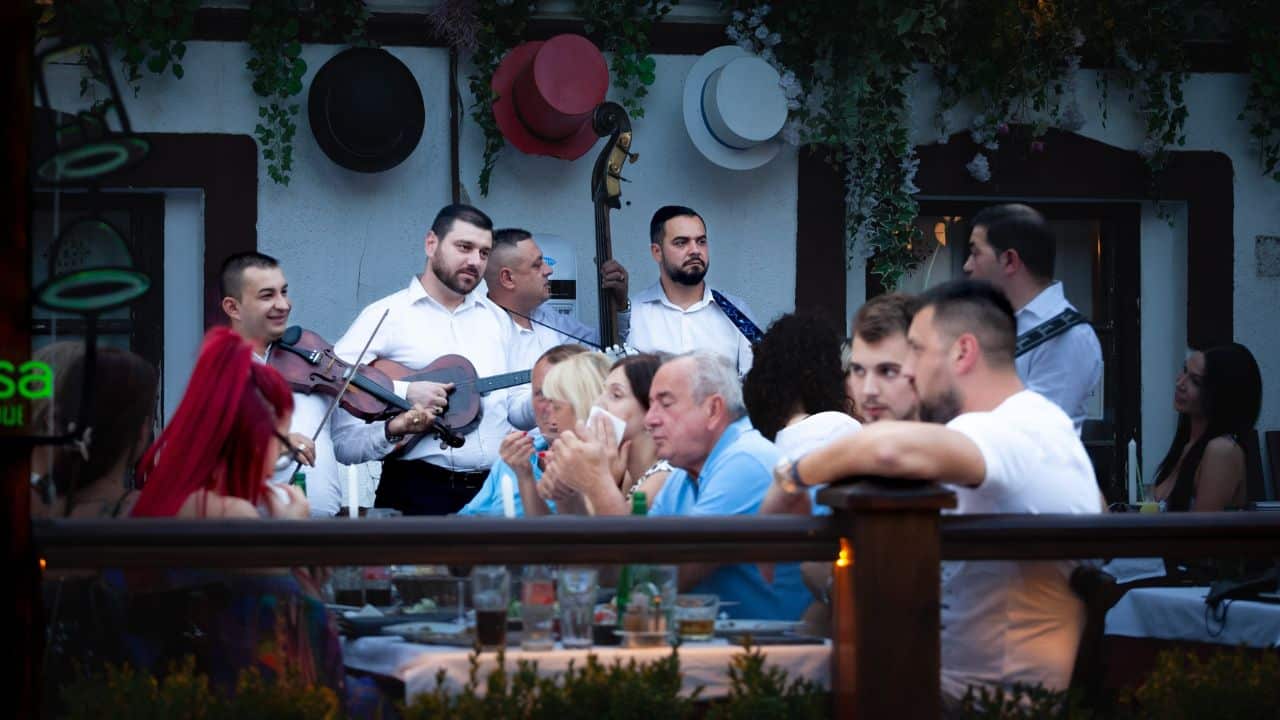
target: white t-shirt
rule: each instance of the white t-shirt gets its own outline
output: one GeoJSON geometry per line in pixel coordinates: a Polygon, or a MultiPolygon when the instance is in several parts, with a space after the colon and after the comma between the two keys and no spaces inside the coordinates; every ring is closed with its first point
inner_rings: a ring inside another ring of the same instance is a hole
{"type": "MultiPolygon", "coordinates": [[[[825,446],[842,436],[858,431],[862,426],[857,420],[842,412],[828,411],[815,414],[778,431],[775,437],[775,444],[782,454],[794,460],[812,451],[825,446]]],[[[829,515],[833,512],[829,506],[822,505],[817,502],[817,494],[826,485],[816,485],[809,489],[811,508],[811,515],[829,515]]]]}
{"type": "MultiPolygon", "coordinates": [[[[1069,577],[1077,562],[968,561],[943,563],[942,689],[945,695],[960,699],[969,685],[1041,684],[1056,691],[1068,686],[1085,618],[1083,603],[1069,587],[1069,577]]],[[[1054,402],[1028,389],[1011,396],[990,412],[964,413],[946,425],[968,437],[978,446],[987,468],[984,482],[976,487],[954,487],[958,499],[956,514],[1015,513],[1089,514],[1102,512],[1094,471],[1070,418],[1054,402]]]]}

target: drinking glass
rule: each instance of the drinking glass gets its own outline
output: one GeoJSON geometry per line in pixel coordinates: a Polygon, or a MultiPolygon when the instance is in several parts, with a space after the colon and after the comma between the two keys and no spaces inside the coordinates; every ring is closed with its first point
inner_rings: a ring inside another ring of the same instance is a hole
{"type": "Polygon", "coordinates": [[[598,588],[598,577],[597,570],[593,568],[567,567],[561,569],[558,578],[558,596],[560,607],[560,623],[561,643],[566,648],[587,648],[592,646],[592,629],[594,609],[598,588]]]}
{"type": "Polygon", "coordinates": [[[674,614],[678,633],[683,640],[710,640],[714,636],[715,622],[719,609],[719,597],[713,594],[691,594],[677,596],[674,614]]]}
{"type": "Polygon", "coordinates": [[[505,648],[506,642],[507,616],[510,599],[510,578],[506,566],[476,566],[471,572],[472,590],[472,599],[476,616],[476,641],[482,649],[496,649],[505,648]]]}
{"type": "Polygon", "coordinates": [[[522,630],[521,649],[534,651],[549,650],[553,648],[554,642],[552,631],[555,618],[555,606],[556,598],[554,573],[550,567],[543,565],[525,566],[521,581],[521,608],[522,630]]]}

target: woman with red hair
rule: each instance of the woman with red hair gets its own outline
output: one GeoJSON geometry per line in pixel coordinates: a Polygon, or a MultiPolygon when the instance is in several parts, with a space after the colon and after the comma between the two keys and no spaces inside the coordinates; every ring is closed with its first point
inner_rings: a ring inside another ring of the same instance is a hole
{"type": "MultiPolygon", "coordinates": [[[[131,571],[115,575],[128,607],[125,635],[129,663],[157,673],[184,657],[193,656],[199,671],[207,672],[215,688],[230,692],[242,670],[255,669],[269,682],[296,682],[333,688],[337,698],[343,698],[346,684],[336,628],[307,572],[266,569],[220,571],[175,568],[162,573],[131,571]]],[[[276,462],[282,455],[293,406],[290,387],[274,369],[254,361],[250,346],[230,329],[218,328],[207,334],[185,394],[171,421],[139,463],[138,476],[143,485],[133,517],[219,518],[308,518],[308,503],[297,487],[268,485],[276,462]]]]}
{"type": "Polygon", "coordinates": [[[143,489],[132,514],[136,517],[260,517],[260,507],[272,518],[307,518],[308,505],[304,494],[293,486],[268,486],[277,459],[290,448],[286,436],[294,405],[289,385],[274,369],[254,361],[251,347],[229,328],[219,328],[208,332],[186,391],[171,421],[142,459],[137,472],[143,489]]]}

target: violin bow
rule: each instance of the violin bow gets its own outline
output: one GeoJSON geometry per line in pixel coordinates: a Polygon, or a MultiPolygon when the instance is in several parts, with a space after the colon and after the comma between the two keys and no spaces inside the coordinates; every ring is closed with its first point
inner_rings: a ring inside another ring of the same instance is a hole
{"type": "MultiPolygon", "coordinates": [[[[313,445],[334,412],[358,371],[359,366],[372,342],[389,313],[389,307],[384,312],[370,335],[347,376],[345,381],[337,394],[333,398],[322,419],[315,430],[311,439],[313,445]]],[[[302,463],[299,459],[290,475],[296,474],[302,468],[302,463]]]]}

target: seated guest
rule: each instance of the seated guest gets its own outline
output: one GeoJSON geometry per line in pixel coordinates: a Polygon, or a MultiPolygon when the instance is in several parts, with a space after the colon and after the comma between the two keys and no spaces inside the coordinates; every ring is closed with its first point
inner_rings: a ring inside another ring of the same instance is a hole
{"type": "MultiPolygon", "coordinates": [[[[548,372],[542,388],[545,402],[544,411],[540,411],[539,422],[545,424],[546,431],[559,440],[579,422],[587,418],[594,399],[600,394],[609,366],[608,358],[600,353],[590,352],[576,355],[555,366],[548,372]]],[[[532,473],[521,473],[518,477],[526,515],[545,515],[553,511],[548,505],[540,485],[535,484],[532,473]]],[[[589,514],[590,507],[579,494],[567,494],[551,498],[559,504],[554,511],[567,514],[589,514]]],[[[552,473],[548,465],[544,475],[552,473]]]]}
{"type": "Polygon", "coordinates": [[[1189,354],[1176,381],[1173,404],[1179,415],[1177,428],[1169,449],[1156,471],[1154,495],[1157,500],[1166,501],[1168,510],[1219,511],[1229,507],[1243,507],[1246,500],[1246,456],[1241,444],[1241,434],[1252,432],[1259,413],[1262,394],[1262,381],[1257,363],[1248,349],[1241,344],[1232,343],[1189,354]]]}
{"type": "Polygon", "coordinates": [[[606,508],[630,507],[635,492],[643,492],[647,503],[658,493],[672,470],[668,462],[658,458],[653,440],[644,426],[644,418],[649,408],[649,392],[653,377],[661,363],[661,358],[653,354],[639,354],[621,359],[614,364],[604,382],[604,388],[595,404],[624,422],[622,438],[618,440],[611,422],[602,415],[587,425],[579,422],[573,430],[564,432],[558,445],[549,452],[548,481],[539,486],[539,492],[545,499],[554,500],[576,495],[581,496],[600,494],[607,496],[606,508]]]}
{"type": "Polygon", "coordinates": [[[753,348],[754,362],[743,383],[742,392],[751,424],[785,454],[797,456],[840,436],[857,430],[861,425],[845,412],[844,382],[840,364],[840,339],[835,330],[819,317],[789,314],[776,319],[769,327],[762,340],[753,348]]]}
{"type": "Polygon", "coordinates": [[[532,399],[537,426],[533,431],[513,431],[503,441],[500,452],[501,459],[495,463],[479,491],[457,514],[465,516],[503,516],[505,512],[500,481],[504,473],[511,475],[515,517],[522,517],[525,512],[515,468],[530,471],[530,484],[537,484],[544,473],[538,452],[556,442],[560,431],[553,424],[552,406],[544,394],[545,379],[551,368],[572,356],[587,352],[584,347],[572,344],[554,346],[546,351],[535,361],[531,374],[532,399]],[[512,463],[508,465],[507,458],[511,458],[512,463]]]}
{"type": "MultiPolygon", "coordinates": [[[[735,364],[714,351],[697,351],[664,361],[652,380],[646,425],[653,439],[658,457],[666,458],[675,469],[651,502],[650,516],[755,515],[770,484],[769,469],[779,456],[778,450],[752,427],[746,414],[735,364]]],[[[738,603],[726,609],[733,617],[795,620],[804,612],[810,598],[795,564],[780,566],[774,583],[766,582],[755,565],[721,565],[712,563],[681,566],[679,584],[682,592],[712,593],[738,603]]],[[[553,461],[558,478],[598,475],[602,458],[591,457],[585,444],[564,442],[553,461]]],[[[587,485],[584,495],[598,514],[626,515],[631,510],[604,481],[587,485]]]]}
{"type": "MultiPolygon", "coordinates": [[[[908,331],[910,355],[902,370],[918,390],[922,422],[884,422],[867,425],[861,431],[797,459],[780,460],[766,505],[783,506],[804,495],[804,487],[859,475],[946,480],[957,493],[957,513],[1096,513],[1101,511],[1093,469],[1069,417],[1057,405],[1023,386],[1014,364],[1015,318],[1008,298],[986,282],[962,281],[942,285],[926,293],[908,331]]],[[[1068,585],[1074,562],[1000,562],[947,563],[942,574],[942,688],[947,704],[955,704],[972,685],[1041,684],[1054,691],[1067,687],[1084,621],[1084,606],[1068,585]]]]}
{"type": "Polygon", "coordinates": [[[864,423],[882,420],[917,420],[917,395],[912,383],[901,371],[909,352],[907,333],[916,308],[917,298],[903,293],[893,293],[869,299],[859,310],[852,321],[852,338],[849,361],[852,393],[864,423]]]}
{"type": "Polygon", "coordinates": [[[126,350],[105,347],[96,351],[94,379],[84,378],[84,357],[82,347],[80,353],[69,359],[66,368],[59,368],[60,382],[51,409],[52,435],[69,432],[69,424],[81,422],[80,407],[84,383],[91,382],[92,412],[87,421],[93,432],[87,459],[75,445],[58,446],[53,450],[51,467],[46,476],[55,492],[55,500],[43,510],[49,517],[95,518],[128,516],[138,495],[133,486],[134,467],[151,441],[153,418],[159,379],[157,370],[140,356],[126,350]]]}
{"type": "MultiPolygon", "coordinates": [[[[250,346],[228,327],[208,332],[185,393],[172,419],[142,460],[139,471],[142,489],[132,515],[138,517],[221,518],[308,518],[309,507],[305,497],[297,487],[268,485],[278,458],[289,446],[287,436],[293,404],[289,384],[271,367],[255,362],[250,346]]],[[[241,669],[256,668],[270,684],[292,676],[310,684],[327,685],[343,697],[343,666],[337,634],[311,576],[299,571],[216,572],[201,570],[172,570],[161,573],[128,571],[118,579],[129,606],[130,661],[136,667],[155,672],[190,653],[219,689],[231,689],[241,669]]]]}

